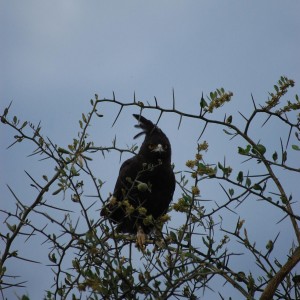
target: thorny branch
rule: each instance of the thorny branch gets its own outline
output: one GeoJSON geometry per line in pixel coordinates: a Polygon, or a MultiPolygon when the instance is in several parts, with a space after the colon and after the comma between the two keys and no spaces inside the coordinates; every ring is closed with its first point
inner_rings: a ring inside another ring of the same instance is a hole
{"type": "Polygon", "coordinates": [[[246,299],[295,299],[300,296],[299,275],[292,270],[300,260],[299,249],[300,240],[299,213],[294,211],[293,204],[274,168],[300,174],[300,167],[293,165],[287,166],[287,155],[292,131],[299,142],[300,116],[295,122],[289,120],[288,113],[300,110],[298,95],[295,103],[290,102],[274,112],[274,107],[279,106],[282,98],[294,82],[282,76],[265,105],[258,108],[252,95],[253,110],[248,118],[240,113],[246,123],[243,127],[232,122],[232,116],[225,116],[222,121],[211,117],[214,111],[231,100],[233,94],[222,89],[210,93],[207,99],[201,98],[199,114],[190,114],[176,109],[175,93],[173,89],[171,109],[159,107],[156,97],[154,105],[137,101],[135,93],[132,102],[125,103],[117,100],[113,92],[113,99],[99,99],[97,94],[91,102],[92,109],[87,115],[82,114],[78,138],[68,145],[68,149],[58,146],[48,138],[43,138],[40,122],[37,127],[26,121],[21,124],[15,116],[11,121],[8,117],[11,103],[4,111],[0,122],[16,131],[15,140],[8,148],[25,141],[31,142],[36,148],[31,155],[52,161],[55,173],[50,177],[43,175],[44,184],[27,172],[26,173],[38,193],[29,205],[15,193],[12,187],[8,187],[17,204],[14,212],[1,209],[8,231],[1,231],[0,236],[5,246],[1,249],[0,286],[3,299],[5,288],[22,287],[26,281],[16,281],[18,276],[10,274],[6,267],[8,260],[21,259],[31,263],[36,262],[20,255],[18,251],[13,249],[21,237],[26,237],[27,242],[38,234],[50,248],[48,255],[55,279],[46,294],[46,299],[93,298],[133,299],[140,297],[147,299],[174,297],[178,299],[197,299],[200,291],[213,290],[217,278],[222,278],[246,299]],[[182,225],[175,228],[163,226],[168,217],[156,226],[165,230],[149,235],[147,248],[142,254],[134,248],[135,238],[116,232],[114,225],[107,220],[96,217],[92,209],[101,207],[105,201],[102,195],[103,182],[93,174],[92,159],[98,153],[107,154],[112,151],[123,153],[135,153],[136,147],[119,148],[114,140],[112,145],[103,147],[97,146],[90,140],[88,131],[94,116],[102,117],[98,111],[105,105],[119,105],[119,110],[112,124],[116,123],[122,111],[129,107],[135,107],[141,110],[155,110],[159,112],[158,123],[164,114],[168,113],[179,116],[178,130],[183,118],[197,119],[204,124],[199,140],[210,125],[219,126],[232,138],[239,138],[243,145],[238,150],[238,155],[246,157],[248,161],[261,163],[265,169],[265,174],[246,174],[240,171],[236,179],[232,178],[233,169],[224,162],[206,163],[204,158],[209,146],[206,142],[199,143],[194,160],[187,160],[188,170],[176,171],[177,184],[182,196],[178,199],[174,199],[169,214],[179,214],[182,218],[182,225]],[[251,241],[244,221],[240,215],[234,229],[224,229],[223,220],[230,213],[238,214],[234,210],[250,198],[255,198],[281,211],[284,217],[290,217],[297,243],[291,246],[289,259],[283,264],[271,256],[277,247],[279,234],[274,239],[270,239],[264,251],[251,241]],[[249,134],[249,129],[259,114],[266,117],[265,124],[271,118],[276,118],[289,129],[286,146],[281,142],[281,163],[276,151],[270,159],[266,154],[265,146],[249,134]],[[246,273],[232,262],[232,258],[246,255],[232,250],[233,238],[254,256],[262,275],[256,277],[254,269],[246,273]],[[208,209],[198,187],[208,180],[218,182],[226,197],[221,201],[214,199],[212,208],[208,209]],[[51,198],[60,196],[73,203],[71,210],[57,204],[53,205],[51,198]],[[37,215],[46,222],[41,229],[34,221],[37,215]],[[86,196],[85,189],[88,181],[95,191],[86,196]],[[90,205],[84,200],[88,196],[94,200],[90,205]],[[55,185],[57,189],[50,194],[55,185]]]}

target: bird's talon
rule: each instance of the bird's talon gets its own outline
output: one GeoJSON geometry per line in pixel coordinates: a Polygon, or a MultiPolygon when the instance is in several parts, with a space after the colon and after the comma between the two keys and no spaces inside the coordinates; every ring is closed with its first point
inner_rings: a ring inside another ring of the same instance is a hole
{"type": "Polygon", "coordinates": [[[146,235],[143,230],[142,227],[139,226],[137,232],[136,241],[137,247],[143,251],[145,248],[146,239],[146,235]]]}

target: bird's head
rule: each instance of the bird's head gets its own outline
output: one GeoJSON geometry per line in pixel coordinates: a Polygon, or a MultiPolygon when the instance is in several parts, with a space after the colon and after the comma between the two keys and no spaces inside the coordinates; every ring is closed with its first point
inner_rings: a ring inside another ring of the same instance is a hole
{"type": "Polygon", "coordinates": [[[169,141],[167,137],[163,132],[163,131],[150,121],[140,115],[134,114],[133,116],[139,121],[139,125],[136,125],[135,127],[143,129],[143,131],[137,134],[134,138],[136,138],[145,133],[145,139],[140,149],[139,153],[145,156],[151,160],[160,159],[163,161],[171,161],[171,146],[169,141]]]}

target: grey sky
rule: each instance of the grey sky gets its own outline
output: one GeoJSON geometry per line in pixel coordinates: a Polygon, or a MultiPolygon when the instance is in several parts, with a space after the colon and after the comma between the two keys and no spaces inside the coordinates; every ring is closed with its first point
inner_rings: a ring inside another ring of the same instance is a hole
{"type": "MultiPolygon", "coordinates": [[[[300,76],[300,40],[299,36],[300,22],[300,1],[99,1],[8,1],[0,0],[0,93],[1,111],[13,100],[11,114],[36,123],[42,121],[44,134],[65,146],[77,135],[80,114],[89,110],[89,100],[96,92],[100,97],[111,98],[113,89],[120,100],[129,102],[135,90],[138,100],[153,101],[153,96],[157,96],[160,106],[171,107],[172,91],[174,87],[178,109],[192,113],[198,111],[201,93],[207,94],[216,88],[222,87],[235,93],[231,104],[225,107],[220,115],[238,110],[248,113],[251,91],[258,103],[263,104],[281,74],[297,81],[293,94],[299,92],[300,76]]],[[[30,145],[19,146],[7,151],[6,147],[12,142],[14,133],[0,125],[1,144],[0,151],[1,158],[0,189],[2,204],[14,207],[7,203],[12,200],[5,183],[10,184],[18,194],[30,198],[32,193],[25,178],[24,169],[40,176],[49,168],[44,164],[38,164],[35,159],[25,157],[33,150],[30,145]]],[[[173,160],[178,170],[182,170],[186,160],[193,158],[197,138],[204,125],[190,121],[183,121],[181,130],[177,131],[178,119],[169,115],[162,118],[160,125],[169,137],[173,146],[173,160]]],[[[91,130],[91,137],[97,145],[109,145],[116,133],[119,144],[124,147],[133,143],[132,138],[136,132],[133,127],[134,123],[130,110],[123,112],[115,127],[110,128],[117,111],[117,107],[103,107],[104,119],[95,121],[91,130]]],[[[112,155],[107,161],[99,160],[100,170],[95,166],[98,177],[104,176],[107,183],[106,192],[111,191],[119,166],[118,155],[112,155]],[[109,170],[103,175],[102,169],[109,170]]],[[[213,149],[211,154],[212,160],[223,158],[227,151],[220,144],[227,140],[210,130],[205,137],[213,149]]],[[[28,291],[37,299],[43,295],[42,291],[28,291]]],[[[145,112],[149,118],[157,119],[158,113],[145,112]]],[[[273,143],[271,127],[268,136],[273,143]]],[[[48,285],[40,279],[44,289],[48,285]]],[[[274,139],[274,144],[278,145],[278,139],[274,139]]]]}

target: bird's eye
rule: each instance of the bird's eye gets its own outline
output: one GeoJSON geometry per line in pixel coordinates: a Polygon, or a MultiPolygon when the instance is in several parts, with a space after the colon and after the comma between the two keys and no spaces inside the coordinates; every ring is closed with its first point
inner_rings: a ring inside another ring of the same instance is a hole
{"type": "Polygon", "coordinates": [[[148,147],[151,151],[152,150],[155,148],[155,145],[153,144],[149,144],[148,147]]]}
{"type": "Polygon", "coordinates": [[[163,147],[165,150],[168,149],[168,145],[164,145],[163,147]]]}

